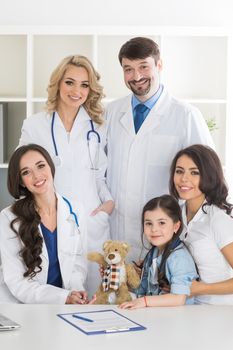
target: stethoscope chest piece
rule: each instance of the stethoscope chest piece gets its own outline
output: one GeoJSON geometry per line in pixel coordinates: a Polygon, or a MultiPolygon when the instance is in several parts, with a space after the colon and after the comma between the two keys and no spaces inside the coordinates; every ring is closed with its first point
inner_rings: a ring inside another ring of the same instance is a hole
{"type": "Polygon", "coordinates": [[[60,167],[62,165],[62,161],[60,156],[56,155],[53,157],[53,160],[55,167],[60,167]]]}

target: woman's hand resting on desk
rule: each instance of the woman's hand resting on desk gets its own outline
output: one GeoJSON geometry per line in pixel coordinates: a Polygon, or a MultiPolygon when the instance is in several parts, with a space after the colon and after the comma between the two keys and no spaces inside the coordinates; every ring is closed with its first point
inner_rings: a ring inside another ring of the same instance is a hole
{"type": "Polygon", "coordinates": [[[115,205],[114,202],[115,201],[109,200],[105,202],[98,206],[91,214],[92,216],[96,215],[99,211],[103,211],[109,215],[111,214],[114,208],[115,205]]]}
{"type": "Polygon", "coordinates": [[[95,294],[92,299],[89,301],[87,296],[87,292],[85,291],[72,291],[68,296],[65,304],[83,304],[81,305],[88,304],[93,304],[96,299],[96,298],[95,294]]]}

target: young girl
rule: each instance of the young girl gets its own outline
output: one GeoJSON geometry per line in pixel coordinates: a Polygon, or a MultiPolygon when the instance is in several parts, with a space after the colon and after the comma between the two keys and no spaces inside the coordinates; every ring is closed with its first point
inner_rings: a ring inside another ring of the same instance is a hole
{"type": "Polygon", "coordinates": [[[224,304],[233,305],[233,220],[231,215],[232,209],[232,205],[227,201],[228,191],[224,178],[221,163],[216,153],[209,147],[197,144],[186,148],[178,152],[173,161],[171,166],[170,189],[172,195],[179,199],[186,200],[182,205],[182,211],[184,223],[184,229],[181,235],[181,238],[191,253],[197,266],[201,282],[192,283],[191,291],[192,295],[196,295],[195,303],[202,304],[224,304]]]}
{"type": "Polygon", "coordinates": [[[84,289],[86,277],[86,263],[84,258],[86,234],[80,213],[68,200],[55,193],[53,180],[55,171],[54,165],[47,151],[38,145],[30,144],[19,148],[12,154],[8,169],[8,188],[10,193],[15,200],[12,206],[4,209],[0,214],[0,302],[51,304],[82,304],[87,303],[87,293],[84,289]]]}
{"type": "Polygon", "coordinates": [[[152,246],[144,260],[140,287],[136,291],[138,298],[130,302],[125,302],[119,306],[123,309],[132,309],[153,306],[175,306],[182,305],[186,303],[192,303],[192,299],[189,299],[191,282],[198,277],[196,272],[195,265],[191,256],[188,252],[183,243],[179,240],[179,236],[182,230],[182,222],[181,211],[179,205],[175,199],[168,195],[163,196],[152,199],[144,206],[142,214],[142,225],[144,229],[144,234],[146,238],[152,246]],[[165,295],[162,289],[167,285],[170,289],[170,293],[165,295]]]}

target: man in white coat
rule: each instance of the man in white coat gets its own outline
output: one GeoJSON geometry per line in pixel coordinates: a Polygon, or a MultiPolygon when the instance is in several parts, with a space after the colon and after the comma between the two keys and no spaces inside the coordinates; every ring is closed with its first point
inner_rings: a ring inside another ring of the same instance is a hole
{"type": "Polygon", "coordinates": [[[143,257],[141,238],[141,214],[144,204],[151,198],[168,193],[169,168],[173,158],[179,150],[192,144],[199,143],[214,147],[212,139],[205,121],[198,109],[190,105],[177,100],[169,94],[164,86],[160,82],[160,73],[162,68],[159,47],[152,39],[138,37],[130,40],[121,47],[119,54],[119,60],[123,69],[125,84],[133,92],[129,96],[122,98],[111,103],[107,106],[106,115],[108,122],[107,148],[108,158],[107,182],[115,202],[115,210],[111,216],[111,234],[113,239],[126,240],[131,246],[131,251],[129,255],[129,260],[137,260],[143,257]],[[142,108],[141,115],[137,111],[137,105],[146,105],[142,108]]]}

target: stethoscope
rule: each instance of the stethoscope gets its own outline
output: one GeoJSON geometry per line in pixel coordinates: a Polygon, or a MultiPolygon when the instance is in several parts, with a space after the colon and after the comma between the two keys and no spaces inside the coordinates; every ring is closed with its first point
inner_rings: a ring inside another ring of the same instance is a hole
{"type": "Polygon", "coordinates": [[[72,206],[68,199],[63,196],[62,199],[63,197],[63,199],[67,204],[69,208],[70,213],[73,217],[78,228],[78,232],[79,230],[79,224],[78,219],[76,214],[73,210],[72,206]]]}
{"type": "Polygon", "coordinates": [[[76,214],[73,210],[72,206],[68,199],[64,197],[62,197],[63,199],[67,204],[69,208],[70,213],[73,217],[78,228],[79,228],[79,226],[78,219],[76,214]]]}
{"type": "MultiPolygon", "coordinates": [[[[93,170],[99,170],[98,166],[99,160],[99,151],[101,139],[99,134],[94,128],[94,124],[92,120],[90,119],[91,128],[87,133],[87,140],[88,152],[91,165],[90,169],[93,170]],[[92,145],[95,138],[97,141],[97,146],[95,141],[94,149],[92,149],[92,145]],[[91,153],[93,152],[94,154],[91,153]]],[[[55,138],[54,129],[55,116],[55,112],[53,112],[51,126],[51,134],[55,153],[54,162],[56,166],[61,166],[62,161],[61,158],[58,153],[57,146],[55,138]]]]}

